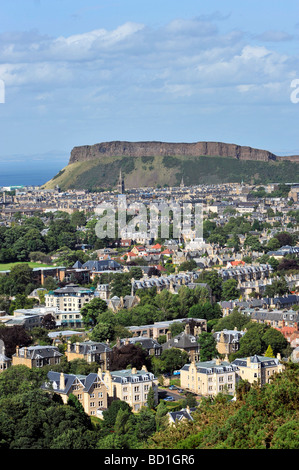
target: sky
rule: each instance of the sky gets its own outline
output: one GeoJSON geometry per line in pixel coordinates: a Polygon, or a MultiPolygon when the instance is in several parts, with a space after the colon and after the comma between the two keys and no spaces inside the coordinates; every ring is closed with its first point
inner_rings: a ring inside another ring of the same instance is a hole
{"type": "Polygon", "coordinates": [[[183,142],[218,141],[264,149],[280,155],[299,154],[298,127],[299,103],[291,100],[292,91],[299,99],[299,0],[246,0],[240,1],[228,0],[65,0],[0,0],[0,119],[1,129],[0,164],[13,163],[16,169],[26,165],[28,170],[35,162],[51,164],[58,169],[66,166],[72,147],[115,140],[183,142]],[[294,89],[290,84],[297,79],[298,83],[294,89]]]}

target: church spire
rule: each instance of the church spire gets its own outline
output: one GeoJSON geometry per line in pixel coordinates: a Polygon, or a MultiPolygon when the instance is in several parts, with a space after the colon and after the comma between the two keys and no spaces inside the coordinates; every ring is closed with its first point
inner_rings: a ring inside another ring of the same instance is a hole
{"type": "Polygon", "coordinates": [[[123,194],[125,192],[124,181],[124,177],[123,179],[121,168],[120,170],[118,184],[118,192],[119,194],[123,194]]]}

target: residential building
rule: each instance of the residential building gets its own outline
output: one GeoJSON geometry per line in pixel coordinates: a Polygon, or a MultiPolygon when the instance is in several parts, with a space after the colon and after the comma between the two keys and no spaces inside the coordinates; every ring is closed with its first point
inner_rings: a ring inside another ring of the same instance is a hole
{"type": "Polygon", "coordinates": [[[140,371],[135,368],[116,371],[107,371],[101,375],[102,379],[107,387],[110,402],[115,399],[119,399],[128,403],[131,407],[133,412],[137,412],[144,406],[147,404],[149,389],[153,388],[156,404],[158,401],[158,380],[152,373],[147,371],[146,366],[144,365],[140,371]]]}
{"type": "Polygon", "coordinates": [[[167,341],[161,345],[163,350],[164,351],[171,348],[176,348],[181,350],[187,352],[190,361],[199,361],[200,349],[199,344],[197,340],[198,335],[201,331],[201,329],[198,330],[197,326],[194,327],[194,335],[190,334],[190,324],[185,324],[185,330],[179,334],[172,338],[171,337],[171,333],[169,330],[166,335],[167,337],[167,341]]]}
{"type": "Polygon", "coordinates": [[[277,373],[281,373],[286,367],[280,362],[280,356],[278,353],[277,358],[265,357],[256,355],[252,356],[243,358],[237,358],[231,363],[238,368],[238,380],[242,379],[247,381],[252,384],[256,382],[261,386],[271,382],[273,375],[277,373]]]}
{"type": "Polygon", "coordinates": [[[150,356],[160,356],[162,353],[162,345],[152,338],[144,337],[134,337],[136,336],[128,338],[123,339],[117,338],[116,347],[120,348],[125,345],[130,344],[137,344],[141,345],[141,347],[147,351],[150,356]]]}
{"type": "Polygon", "coordinates": [[[57,347],[53,346],[43,346],[37,345],[35,346],[24,347],[22,348],[16,347],[16,353],[12,357],[12,366],[17,365],[24,365],[31,369],[35,367],[39,368],[48,365],[54,365],[59,364],[62,356],[57,347]]]}
{"type": "Polygon", "coordinates": [[[60,395],[64,403],[68,401],[70,394],[74,395],[82,405],[86,414],[100,418],[102,418],[102,412],[108,408],[108,394],[107,389],[100,375],[96,373],[91,373],[86,376],[84,375],[66,374],[57,372],[49,371],[47,377],[47,381],[43,384],[42,389],[60,395]]]}
{"type": "Polygon", "coordinates": [[[203,362],[192,362],[184,365],[180,372],[181,388],[185,389],[198,395],[209,397],[215,396],[219,393],[228,393],[234,396],[237,379],[237,372],[238,368],[237,366],[226,361],[222,361],[219,359],[203,362]]]}
{"type": "Polygon", "coordinates": [[[178,411],[174,411],[168,412],[169,425],[170,424],[171,424],[175,425],[183,421],[193,421],[192,413],[197,409],[195,408],[190,408],[188,405],[187,407],[182,409],[178,411]]]}
{"type": "Polygon", "coordinates": [[[213,337],[215,338],[216,342],[216,347],[219,354],[228,355],[234,353],[239,350],[239,343],[241,338],[242,338],[246,331],[237,331],[237,329],[231,330],[224,329],[224,330],[213,333],[213,337]]]}
{"type": "Polygon", "coordinates": [[[60,288],[54,290],[45,295],[46,307],[51,307],[56,308],[61,311],[72,311],[79,310],[87,303],[94,298],[94,290],[84,288],[76,284],[68,284],[67,286],[60,288]]]}
{"type": "Polygon", "coordinates": [[[88,341],[72,343],[69,340],[67,343],[67,349],[65,353],[68,361],[71,361],[77,359],[83,359],[89,363],[95,362],[99,364],[102,369],[105,370],[109,369],[110,357],[112,351],[108,344],[99,342],[88,341]]]}
{"type": "Polygon", "coordinates": [[[7,369],[7,368],[11,366],[11,359],[6,356],[5,351],[5,345],[3,341],[3,340],[0,339],[0,373],[7,369]]]}
{"type": "Polygon", "coordinates": [[[159,336],[166,335],[169,329],[172,324],[177,322],[182,323],[187,323],[192,320],[196,323],[197,327],[201,327],[201,331],[207,331],[207,319],[187,318],[180,319],[171,320],[167,321],[155,322],[153,324],[136,326],[131,326],[127,329],[135,336],[149,337],[158,340],[159,336]]]}

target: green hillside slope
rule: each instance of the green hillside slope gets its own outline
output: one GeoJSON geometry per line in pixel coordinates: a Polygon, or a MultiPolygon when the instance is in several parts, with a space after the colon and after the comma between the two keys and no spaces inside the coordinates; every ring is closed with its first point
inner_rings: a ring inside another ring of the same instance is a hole
{"type": "Polygon", "coordinates": [[[212,184],[244,181],[245,183],[262,184],[273,182],[284,183],[299,180],[298,164],[289,161],[279,162],[267,162],[248,160],[239,160],[235,158],[212,156],[188,157],[184,156],[120,157],[103,156],[99,159],[73,163],[68,165],[63,169],[51,180],[44,184],[44,188],[54,188],[57,184],[62,189],[114,189],[117,184],[120,168],[124,176],[126,188],[169,186],[178,186],[183,176],[185,185],[212,184]]]}

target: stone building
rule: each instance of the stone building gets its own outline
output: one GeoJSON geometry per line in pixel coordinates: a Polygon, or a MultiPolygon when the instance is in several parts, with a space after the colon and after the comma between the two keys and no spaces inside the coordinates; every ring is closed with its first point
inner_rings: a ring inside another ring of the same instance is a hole
{"type": "Polygon", "coordinates": [[[38,367],[39,368],[48,365],[54,365],[59,364],[62,356],[57,347],[53,346],[43,346],[37,345],[35,346],[24,347],[22,348],[16,347],[16,353],[12,357],[12,366],[17,365],[24,365],[30,368],[38,367]]]}
{"type": "Polygon", "coordinates": [[[100,367],[104,370],[109,369],[110,359],[111,354],[112,350],[108,344],[99,342],[88,341],[72,343],[69,340],[67,344],[67,349],[65,353],[68,361],[71,361],[77,359],[83,359],[87,362],[90,363],[94,362],[98,363],[100,367]]]}

